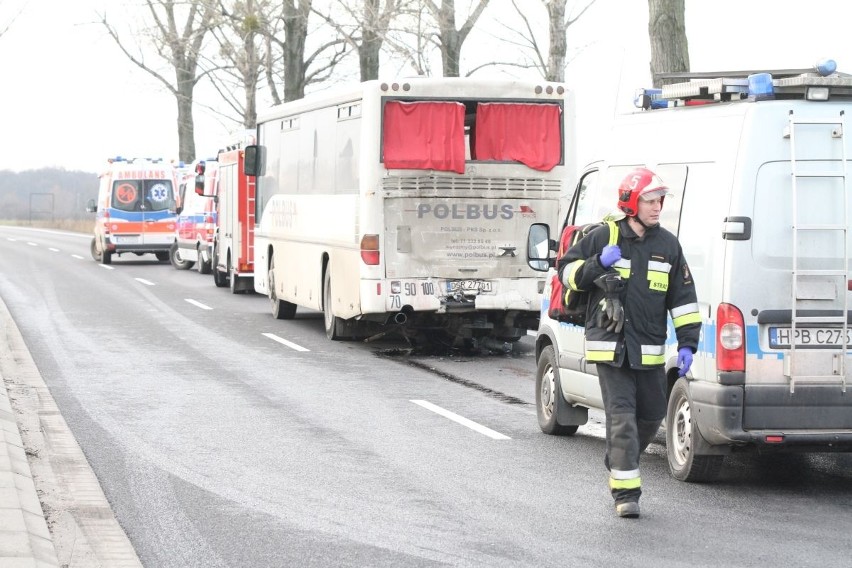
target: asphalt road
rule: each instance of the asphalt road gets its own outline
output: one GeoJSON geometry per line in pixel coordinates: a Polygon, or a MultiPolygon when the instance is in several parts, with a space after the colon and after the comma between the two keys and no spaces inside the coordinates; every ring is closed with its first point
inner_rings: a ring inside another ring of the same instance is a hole
{"type": "Polygon", "coordinates": [[[107,268],[90,259],[89,236],[0,226],[0,294],[13,315],[46,384],[100,482],[115,515],[145,566],[490,566],[851,566],[848,550],[852,488],[852,460],[846,454],[772,457],[738,456],[728,460],[720,481],[705,485],[680,483],[669,476],[661,438],[643,459],[642,518],[635,520],[616,519],[608,493],[599,414],[572,438],[542,435],[535,420],[533,338],[524,338],[510,353],[415,349],[396,337],[369,343],[327,341],[319,313],[301,310],[292,322],[272,319],[266,298],[215,288],[212,278],[157,262],[152,256],[118,258],[107,268]]]}

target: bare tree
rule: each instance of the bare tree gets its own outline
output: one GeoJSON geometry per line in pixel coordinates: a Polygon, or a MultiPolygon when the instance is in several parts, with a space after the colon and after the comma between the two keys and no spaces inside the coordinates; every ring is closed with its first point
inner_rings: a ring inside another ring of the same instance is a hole
{"type": "Polygon", "coordinates": [[[268,83],[274,104],[279,104],[281,100],[276,84],[279,67],[283,68],[284,100],[289,101],[300,99],[304,96],[306,86],[312,83],[322,81],[331,76],[338,62],[347,55],[345,40],[335,36],[321,43],[306,57],[306,46],[313,0],[284,0],[280,5],[280,11],[272,17],[269,28],[266,33],[266,50],[267,58],[265,65],[268,83]],[[275,48],[281,50],[281,57],[276,57],[275,48]],[[283,27],[283,38],[279,35],[283,27]]]}
{"type": "Polygon", "coordinates": [[[501,65],[513,65],[536,68],[545,80],[561,82],[565,80],[565,67],[568,62],[567,37],[568,28],[577,22],[597,0],[591,0],[575,4],[570,10],[567,8],[568,0],[542,0],[534,9],[543,7],[547,11],[548,29],[548,49],[545,53],[535,31],[539,28],[531,22],[529,14],[532,4],[526,0],[522,9],[519,0],[512,0],[512,4],[520,19],[521,25],[516,24],[504,26],[510,33],[509,43],[532,55],[528,63],[489,63],[501,65]]]}
{"type": "Polygon", "coordinates": [[[429,55],[429,51],[440,49],[438,31],[430,12],[420,1],[413,0],[400,7],[399,14],[395,20],[396,25],[388,28],[383,46],[390,54],[392,60],[401,61],[403,67],[411,67],[418,76],[432,76],[432,70],[429,55]]]}
{"type": "Polygon", "coordinates": [[[200,79],[210,71],[199,68],[204,38],[217,21],[218,7],[216,0],[186,0],[178,2],[174,0],[144,0],[149,13],[151,26],[147,34],[159,57],[172,66],[176,78],[172,82],[146,63],[142,49],[135,53],[131,51],[120,35],[103,14],[100,21],[125,55],[135,64],[159,80],[175,97],[177,103],[178,121],[179,159],[189,163],[195,159],[195,150],[193,108],[193,91],[200,79]],[[177,22],[177,11],[187,15],[182,27],[177,22]]]}
{"type": "Polygon", "coordinates": [[[437,22],[438,30],[438,38],[442,60],[443,76],[448,77],[458,77],[460,70],[460,53],[464,42],[489,2],[489,0],[479,0],[460,29],[456,29],[455,0],[441,0],[440,6],[436,4],[434,0],[423,0],[437,22]]]}
{"type": "Polygon", "coordinates": [[[651,57],[650,68],[653,84],[656,88],[673,82],[677,79],[660,79],[660,73],[688,72],[690,67],[689,62],[688,45],[685,26],[685,15],[684,0],[648,0],[649,6],[649,34],[651,50],[651,57]]]}
{"type": "Polygon", "coordinates": [[[315,10],[347,43],[358,55],[361,81],[377,79],[379,75],[380,63],[380,54],[384,40],[387,36],[391,20],[399,15],[404,6],[408,4],[408,0],[359,0],[360,8],[353,6],[353,0],[334,0],[327,13],[315,10]]]}
{"type": "Polygon", "coordinates": [[[262,72],[262,64],[266,59],[261,46],[265,45],[263,41],[263,35],[268,27],[267,14],[271,11],[272,0],[255,0],[235,1],[230,10],[220,1],[220,6],[225,24],[211,30],[220,47],[219,54],[227,63],[221,70],[221,74],[210,74],[211,81],[225,103],[233,112],[241,117],[242,124],[247,130],[256,127],[257,109],[257,97],[259,82],[262,72]],[[242,94],[241,101],[238,94],[242,94]]]}
{"type": "MultiPolygon", "coordinates": [[[[24,8],[21,8],[16,14],[9,19],[9,21],[4,24],[0,23],[0,37],[2,37],[9,29],[14,21],[24,8]]],[[[2,3],[0,3],[0,6],[2,6],[2,3]]]]}

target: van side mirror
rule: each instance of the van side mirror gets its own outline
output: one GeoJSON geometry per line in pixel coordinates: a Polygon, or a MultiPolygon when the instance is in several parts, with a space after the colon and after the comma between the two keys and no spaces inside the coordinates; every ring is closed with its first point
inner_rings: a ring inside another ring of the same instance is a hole
{"type": "Polygon", "coordinates": [[[205,179],[203,175],[197,175],[195,178],[195,192],[197,195],[204,196],[204,189],[205,179]]]}
{"type": "Polygon", "coordinates": [[[549,236],[549,225],[542,223],[535,223],[530,226],[528,234],[527,245],[527,262],[531,269],[538,271],[546,271],[555,264],[555,259],[551,258],[550,253],[552,249],[552,242],[549,236]]]}
{"type": "Polygon", "coordinates": [[[95,199],[90,199],[87,203],[85,208],[86,212],[93,213],[97,212],[97,208],[95,199]]]}
{"type": "Polygon", "coordinates": [[[251,176],[260,176],[264,175],[265,161],[265,147],[258,145],[250,145],[245,147],[244,152],[244,170],[246,175],[251,176]]]}

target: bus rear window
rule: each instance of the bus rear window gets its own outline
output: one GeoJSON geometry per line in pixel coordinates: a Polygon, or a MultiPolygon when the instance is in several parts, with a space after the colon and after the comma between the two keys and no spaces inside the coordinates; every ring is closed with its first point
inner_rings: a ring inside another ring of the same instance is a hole
{"type": "Polygon", "coordinates": [[[549,171],[562,162],[563,148],[560,105],[551,103],[472,101],[405,101],[394,100],[385,102],[382,129],[382,157],[387,169],[428,169],[463,173],[466,157],[478,162],[521,163],[535,170],[549,171]]]}
{"type": "Polygon", "coordinates": [[[549,171],[561,161],[562,153],[560,118],[560,107],[551,104],[493,103],[480,103],[477,107],[475,124],[472,128],[473,147],[472,158],[481,161],[493,160],[498,161],[517,161],[537,170],[549,171]]]}
{"type": "Polygon", "coordinates": [[[414,102],[390,101],[384,106],[383,129],[383,155],[386,169],[430,169],[464,173],[465,155],[465,139],[464,130],[465,108],[463,104],[454,102],[414,102]]]}

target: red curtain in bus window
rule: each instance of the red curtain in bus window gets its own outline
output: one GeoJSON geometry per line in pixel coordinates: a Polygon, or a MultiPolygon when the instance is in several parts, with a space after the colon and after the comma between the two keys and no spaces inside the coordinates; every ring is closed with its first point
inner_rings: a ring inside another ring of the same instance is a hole
{"type": "Polygon", "coordinates": [[[560,106],[552,104],[481,103],[477,105],[476,117],[475,160],[518,161],[536,170],[549,171],[561,161],[562,147],[560,121],[560,106]]]}
{"type": "Polygon", "coordinates": [[[386,169],[429,169],[464,173],[465,164],[464,105],[457,102],[412,102],[390,101],[385,104],[383,123],[383,156],[386,169]]]}

